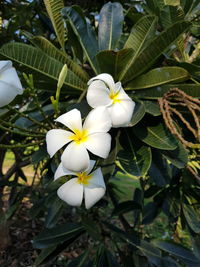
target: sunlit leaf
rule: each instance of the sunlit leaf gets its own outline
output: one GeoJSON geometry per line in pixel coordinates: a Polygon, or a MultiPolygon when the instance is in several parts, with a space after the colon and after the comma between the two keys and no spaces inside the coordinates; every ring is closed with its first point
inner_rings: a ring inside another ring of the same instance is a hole
{"type": "MultiPolygon", "coordinates": [[[[58,78],[63,66],[64,65],[57,60],[53,58],[48,56],[40,50],[29,45],[24,44],[20,43],[10,43],[2,46],[0,50],[0,54],[3,56],[15,61],[18,63],[23,65],[33,70],[54,80],[58,80],[58,78]]],[[[65,80],[64,85],[68,86],[72,89],[81,90],[85,89],[86,86],[82,80],[71,71],[69,69],[67,76],[65,80]]]]}
{"type": "Polygon", "coordinates": [[[60,44],[63,49],[65,49],[64,46],[64,40],[65,34],[64,23],[61,16],[60,11],[61,13],[62,8],[64,8],[64,4],[63,0],[55,0],[57,1],[51,0],[44,0],[45,5],[49,16],[53,25],[55,31],[60,44]]]}
{"type": "Polygon", "coordinates": [[[168,48],[176,41],[179,36],[187,30],[190,25],[190,23],[183,21],[184,22],[180,22],[176,23],[164,31],[159,34],[159,35],[149,42],[148,46],[144,48],[140,54],[136,57],[134,61],[126,67],[126,71],[124,75],[123,76],[123,82],[126,83],[132,80],[136,77],[148,70],[155,62],[166,50],[168,48]]]}
{"type": "Polygon", "coordinates": [[[142,75],[137,78],[129,83],[127,85],[125,89],[128,90],[132,90],[149,88],[168,83],[171,83],[182,82],[189,79],[190,77],[189,73],[184,69],[179,67],[160,67],[162,68],[157,68],[150,71],[145,74],[142,75]]]}
{"type": "Polygon", "coordinates": [[[129,68],[135,61],[139,53],[145,47],[146,47],[149,42],[149,41],[155,34],[157,20],[155,16],[145,16],[140,19],[133,27],[129,36],[124,46],[124,48],[129,48],[133,49],[134,54],[130,57],[129,61],[123,69],[120,74],[120,79],[121,81],[124,77],[129,68]]]}

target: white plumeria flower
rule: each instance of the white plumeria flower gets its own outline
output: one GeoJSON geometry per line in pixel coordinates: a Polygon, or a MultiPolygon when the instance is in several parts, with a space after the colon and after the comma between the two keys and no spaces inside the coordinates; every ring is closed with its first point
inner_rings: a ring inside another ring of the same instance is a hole
{"type": "Polygon", "coordinates": [[[12,67],[12,62],[10,61],[0,61],[0,107],[2,107],[10,103],[18,94],[22,94],[23,93],[23,89],[15,68],[12,67]]]}
{"type": "Polygon", "coordinates": [[[65,168],[61,162],[55,173],[54,180],[66,175],[73,175],[77,178],[72,178],[61,186],[57,191],[58,197],[68,204],[72,206],[81,206],[84,197],[86,209],[90,208],[104,196],[106,188],[101,170],[101,168],[96,169],[94,172],[90,173],[93,168],[96,162],[91,159],[89,167],[86,171],[82,172],[73,172],[65,168]]]}
{"type": "Polygon", "coordinates": [[[84,123],[82,127],[81,113],[78,109],[74,109],[58,117],[55,121],[62,123],[72,131],[68,131],[60,129],[53,129],[47,132],[46,138],[47,146],[47,151],[51,157],[61,148],[65,145],[69,143],[69,144],[65,149],[61,157],[62,162],[64,167],[69,170],[74,172],[78,172],[83,171],[89,167],[89,155],[87,149],[94,154],[103,158],[107,158],[110,151],[111,143],[111,136],[107,133],[111,127],[111,120],[108,112],[105,107],[99,107],[91,111],[86,118],[84,123]]]}
{"type": "Polygon", "coordinates": [[[129,96],[125,92],[122,87],[120,82],[115,83],[111,75],[103,73],[89,80],[88,84],[89,86],[87,93],[87,102],[91,107],[95,108],[99,106],[103,106],[107,107],[111,117],[112,122],[112,126],[117,128],[118,127],[128,126],[131,120],[135,104],[129,96]]]}

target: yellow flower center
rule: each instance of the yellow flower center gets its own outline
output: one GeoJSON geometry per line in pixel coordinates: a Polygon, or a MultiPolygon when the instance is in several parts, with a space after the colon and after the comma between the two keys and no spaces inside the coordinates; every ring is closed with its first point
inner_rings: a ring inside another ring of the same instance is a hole
{"type": "Polygon", "coordinates": [[[116,92],[111,91],[109,96],[110,98],[113,102],[113,104],[117,103],[118,101],[118,103],[122,101],[118,98],[119,96],[119,92],[115,93],[116,92]]]}
{"type": "Polygon", "coordinates": [[[80,172],[82,173],[77,173],[78,181],[79,185],[80,184],[88,185],[89,183],[89,181],[92,177],[92,175],[87,175],[87,173],[85,172],[80,172]]]}
{"type": "Polygon", "coordinates": [[[81,130],[83,131],[78,130],[74,130],[74,134],[71,134],[73,135],[69,138],[72,140],[76,142],[76,144],[80,144],[86,141],[87,141],[88,137],[88,133],[87,130],[81,130]]]}

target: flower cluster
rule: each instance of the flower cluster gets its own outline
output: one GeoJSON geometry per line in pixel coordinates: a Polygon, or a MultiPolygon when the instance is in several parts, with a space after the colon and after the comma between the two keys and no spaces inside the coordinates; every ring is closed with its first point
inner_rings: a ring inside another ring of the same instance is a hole
{"type": "Polygon", "coordinates": [[[61,157],[61,162],[56,171],[54,176],[54,180],[66,175],[71,175],[76,176],[65,183],[58,189],[57,194],[61,199],[70,205],[75,206],[80,206],[84,196],[85,205],[88,210],[91,207],[104,196],[106,188],[100,167],[92,172],[96,162],[90,159],[89,152],[104,159],[108,157],[111,145],[111,137],[108,131],[113,127],[126,127],[130,123],[132,116],[135,104],[129,96],[125,92],[122,87],[120,82],[115,83],[111,75],[107,74],[101,74],[88,81],[87,102],[93,108],[82,123],[80,110],[74,109],[58,117],[56,121],[67,127],[67,130],[59,129],[53,129],[47,132],[46,138],[47,146],[47,151],[52,158],[55,153],[66,145],[61,157]]]}
{"type": "Polygon", "coordinates": [[[0,108],[10,103],[19,93],[20,96],[23,92],[23,89],[15,68],[12,67],[12,62],[10,61],[0,61],[0,108]]]}

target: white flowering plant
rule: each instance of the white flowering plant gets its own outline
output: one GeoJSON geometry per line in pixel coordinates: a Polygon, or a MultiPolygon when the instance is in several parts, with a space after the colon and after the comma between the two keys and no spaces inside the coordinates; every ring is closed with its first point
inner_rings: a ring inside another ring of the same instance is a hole
{"type": "Polygon", "coordinates": [[[10,188],[9,200],[10,206],[7,210],[0,205],[0,212],[3,224],[10,220],[25,196],[29,196],[31,204],[30,214],[34,220],[44,221],[44,229],[33,240],[33,247],[40,250],[34,264],[38,266],[49,261],[54,264],[56,259],[65,250],[73,248],[73,244],[81,244],[77,259],[66,259],[66,266],[173,266],[199,266],[199,240],[200,226],[198,218],[199,208],[199,174],[200,124],[199,119],[200,107],[199,64],[197,43],[191,44],[188,35],[195,39],[193,15],[196,11],[196,4],[189,9],[184,1],[160,1],[155,10],[152,6],[153,1],[139,1],[127,10],[118,2],[106,3],[97,14],[91,13],[86,15],[79,6],[64,7],[63,1],[44,0],[47,13],[45,17],[53,30],[48,38],[22,31],[22,42],[12,42],[4,44],[0,49],[0,168],[0,189],[3,195],[7,187],[10,188]],[[7,150],[12,152],[15,158],[14,165],[4,173],[3,164],[7,150]],[[26,176],[23,167],[32,165],[34,174],[31,181],[26,176]],[[151,225],[164,224],[168,231],[157,234],[151,225]],[[190,234],[191,241],[182,242],[181,235],[183,229],[190,234]],[[182,43],[188,48],[183,52],[182,43]],[[188,248],[193,245],[193,251],[188,248]]]}

